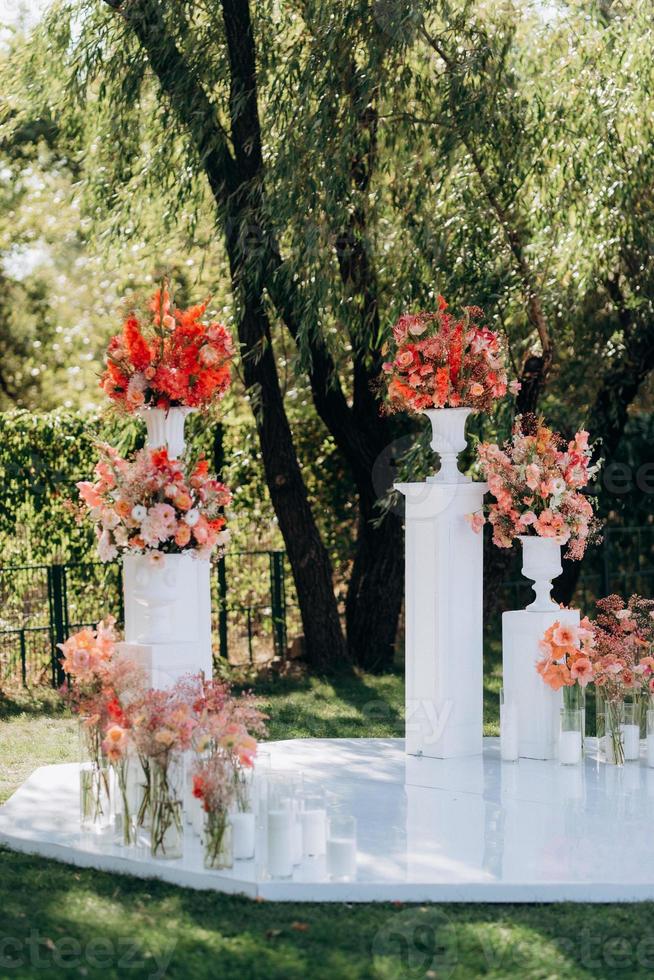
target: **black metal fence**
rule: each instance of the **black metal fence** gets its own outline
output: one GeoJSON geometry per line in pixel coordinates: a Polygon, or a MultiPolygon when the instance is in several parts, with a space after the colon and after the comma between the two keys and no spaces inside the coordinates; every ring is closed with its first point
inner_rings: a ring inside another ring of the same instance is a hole
{"type": "MultiPolygon", "coordinates": [[[[109,612],[122,623],[122,565],[90,562],[62,564],[0,567],[0,685],[9,680],[23,684],[57,682],[57,644],[81,626],[92,625],[109,612]]],[[[213,631],[216,657],[238,664],[259,663],[286,656],[289,640],[302,632],[297,605],[284,551],[231,552],[214,566],[212,581],[213,631]]],[[[609,593],[654,595],[654,526],[605,529],[603,543],[584,560],[574,605],[589,612],[595,600],[609,593]]],[[[504,582],[497,585],[497,609],[521,609],[533,598],[530,582],[519,575],[521,553],[516,549],[514,566],[504,582]]],[[[499,636],[499,615],[486,625],[488,633],[499,636]]]]}
{"type": "MultiPolygon", "coordinates": [[[[77,629],[95,624],[103,615],[112,614],[123,624],[122,564],[90,562],[45,565],[0,566],[0,684],[9,681],[23,683],[58,683],[58,645],[77,629]]],[[[255,663],[286,655],[289,629],[296,629],[296,605],[286,571],[286,557],[283,551],[230,553],[213,567],[212,584],[213,631],[216,655],[234,663],[255,663]]]]}

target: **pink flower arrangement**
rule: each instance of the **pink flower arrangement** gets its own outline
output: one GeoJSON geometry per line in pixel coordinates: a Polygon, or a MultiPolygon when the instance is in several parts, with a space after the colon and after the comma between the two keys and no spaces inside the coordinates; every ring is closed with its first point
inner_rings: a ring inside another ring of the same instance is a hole
{"type": "MultiPolygon", "coordinates": [[[[496,444],[484,443],[478,447],[478,455],[484,476],[495,499],[486,509],[493,532],[493,542],[499,547],[508,549],[519,535],[539,535],[567,545],[566,557],[578,560],[582,558],[587,545],[598,534],[599,524],[594,517],[592,503],[581,491],[598,471],[600,463],[592,464],[587,432],[581,431],[567,444],[540,420],[518,416],[515,421],[512,440],[501,447],[496,444]]],[[[480,530],[485,522],[484,513],[478,513],[467,517],[475,530],[480,530]]]]}
{"type": "Polygon", "coordinates": [[[593,638],[589,655],[592,661],[595,685],[600,689],[605,700],[614,702],[623,700],[626,693],[649,696],[654,693],[654,659],[651,655],[654,641],[654,601],[634,595],[626,603],[619,595],[612,595],[597,602],[597,618],[592,624],[593,638]]]}
{"type": "Polygon", "coordinates": [[[651,654],[654,644],[654,601],[634,595],[626,602],[617,594],[597,601],[597,616],[594,622],[585,617],[579,627],[564,625],[557,621],[546,632],[540,644],[544,656],[535,666],[546,684],[555,690],[579,684],[582,688],[592,683],[601,691],[605,701],[622,702],[626,693],[648,697],[654,694],[654,658],[651,654]]]}
{"type": "Polygon", "coordinates": [[[63,653],[62,667],[69,677],[61,692],[74,712],[82,716],[100,732],[103,751],[115,760],[126,753],[130,739],[141,757],[153,759],[172,752],[194,748],[199,752],[219,752],[239,766],[253,766],[257,743],[253,735],[265,735],[264,718],[251,694],[233,695],[228,684],[205,679],[203,675],[187,675],[168,690],[148,689],[142,668],[126,653],[117,649],[118,636],[113,618],[107,617],[95,629],[85,628],[72,635],[60,647],[63,653]]]}
{"type": "Polygon", "coordinates": [[[193,711],[197,725],[193,740],[194,748],[201,755],[218,753],[229,757],[234,767],[250,768],[254,765],[257,743],[253,735],[261,736],[266,733],[265,720],[252,695],[246,693],[237,698],[232,696],[228,685],[218,681],[207,680],[200,675],[192,675],[179,681],[178,689],[193,711]]]}
{"type": "Polygon", "coordinates": [[[216,322],[203,322],[206,304],[199,304],[185,310],[175,308],[166,289],[156,291],[151,300],[147,317],[140,317],[133,313],[124,321],[122,332],[112,337],[107,350],[105,371],[101,381],[102,388],[115,403],[128,412],[134,412],[144,406],[168,409],[172,406],[207,408],[221,399],[228,389],[230,382],[230,364],[234,353],[232,340],[227,328],[216,322]]]}
{"type": "Polygon", "coordinates": [[[232,771],[227,757],[215,754],[197,761],[193,773],[193,796],[200,801],[206,813],[215,813],[229,809],[235,797],[235,790],[232,771]]]}
{"type": "MultiPolygon", "coordinates": [[[[117,773],[119,790],[123,798],[124,814],[128,812],[127,767],[129,753],[137,754],[143,774],[143,795],[136,819],[141,827],[151,812],[153,853],[165,856],[171,832],[181,833],[181,800],[175,789],[181,753],[194,748],[201,758],[200,776],[206,793],[205,808],[224,807],[236,797],[239,807],[245,808],[247,793],[245,770],[253,766],[257,748],[255,736],[265,735],[264,717],[250,694],[234,697],[226,683],[204,679],[203,674],[186,676],[169,690],[148,689],[143,671],[128,654],[118,649],[114,619],[103,620],[95,629],[82,629],[61,644],[64,667],[70,678],[61,692],[83,721],[83,730],[96,770],[101,774],[103,763],[110,763],[117,773]]],[[[133,824],[124,820],[124,844],[132,843],[133,824]]]]}
{"type": "Polygon", "coordinates": [[[231,493],[225,485],[209,476],[207,462],[202,458],[190,472],[180,461],[169,459],[166,449],[142,449],[131,461],[122,458],[111,447],[104,445],[100,447],[101,457],[95,469],[95,481],[77,483],[81,499],[95,524],[101,561],[112,561],[121,553],[151,553],[154,560],[164,560],[158,553],[181,553],[194,550],[200,557],[208,557],[215,547],[224,549],[230,537],[222,510],[231,503],[231,493]]]}
{"type": "Polygon", "coordinates": [[[404,411],[421,412],[428,409],[448,407],[469,407],[475,410],[487,410],[510,390],[515,394],[521,386],[516,382],[508,384],[503,347],[499,335],[482,324],[483,312],[478,306],[464,307],[462,316],[458,319],[447,311],[448,303],[439,295],[437,313],[403,314],[392,329],[393,340],[389,347],[390,357],[382,366],[386,383],[389,411],[404,411]]]}

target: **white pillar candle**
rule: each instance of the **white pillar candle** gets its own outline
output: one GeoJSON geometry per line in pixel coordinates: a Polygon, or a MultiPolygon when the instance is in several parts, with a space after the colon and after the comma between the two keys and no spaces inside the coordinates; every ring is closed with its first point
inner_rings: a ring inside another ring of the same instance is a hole
{"type": "Polygon", "coordinates": [[[230,821],[232,828],[232,835],[233,855],[235,860],[248,860],[254,857],[255,849],[255,816],[253,812],[245,812],[235,811],[230,816],[230,821]]]}
{"type": "Polygon", "coordinates": [[[356,870],[356,841],[352,838],[344,838],[328,837],[326,844],[326,865],[328,876],[335,878],[351,878],[355,876],[356,870]]]}
{"type": "Polygon", "coordinates": [[[326,809],[306,809],[301,812],[303,851],[304,857],[312,857],[325,854],[326,846],[326,809]]]}
{"type": "Polygon", "coordinates": [[[647,735],[647,762],[648,766],[654,768],[654,733],[647,735]]]}
{"type": "Polygon", "coordinates": [[[624,753],[625,761],[639,760],[640,748],[640,729],[639,725],[631,724],[622,724],[621,729],[623,734],[624,744],[624,753]]]}
{"type": "Polygon", "coordinates": [[[576,730],[569,730],[565,731],[561,731],[559,741],[559,760],[561,764],[576,764],[581,761],[582,749],[581,732],[576,730]]]}
{"type": "Polygon", "coordinates": [[[268,869],[271,877],[287,878],[292,876],[293,870],[293,842],[296,821],[292,809],[280,809],[276,810],[269,810],[267,820],[268,864],[268,869]]]}

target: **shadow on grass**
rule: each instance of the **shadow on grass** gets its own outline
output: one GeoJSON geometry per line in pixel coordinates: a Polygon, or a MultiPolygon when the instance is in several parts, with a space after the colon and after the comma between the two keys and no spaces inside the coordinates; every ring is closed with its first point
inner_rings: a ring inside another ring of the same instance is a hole
{"type": "Polygon", "coordinates": [[[46,715],[67,717],[70,713],[63,702],[59,692],[50,687],[43,686],[25,689],[21,688],[0,690],[0,720],[7,720],[13,717],[23,716],[37,717],[46,715]]]}
{"type": "Polygon", "coordinates": [[[349,671],[327,677],[315,677],[298,682],[286,681],[255,688],[255,694],[261,697],[263,706],[269,716],[269,730],[271,739],[281,739],[299,737],[327,738],[378,737],[403,737],[404,724],[401,712],[396,705],[403,703],[403,681],[401,675],[384,675],[380,677],[349,671]]]}
{"type": "Polygon", "coordinates": [[[654,963],[651,935],[653,903],[618,905],[446,905],[271,903],[175,888],[163,883],[70,868],[48,861],[0,850],[0,884],[2,975],[113,978],[219,978],[223,980],[385,980],[415,977],[464,978],[551,977],[581,978],[651,977],[654,963]]]}

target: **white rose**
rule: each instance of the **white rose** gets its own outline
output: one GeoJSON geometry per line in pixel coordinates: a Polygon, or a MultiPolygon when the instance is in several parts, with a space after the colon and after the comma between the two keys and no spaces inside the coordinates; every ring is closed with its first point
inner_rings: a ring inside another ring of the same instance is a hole
{"type": "Polygon", "coordinates": [[[225,529],[217,534],[216,539],[216,544],[221,547],[226,546],[231,538],[231,533],[229,529],[225,529]]]}
{"type": "Polygon", "coordinates": [[[137,522],[140,523],[144,520],[147,515],[147,509],[142,505],[135,505],[132,510],[131,513],[132,518],[137,522]]]}
{"type": "Polygon", "coordinates": [[[187,511],[183,519],[186,524],[190,527],[194,527],[198,523],[200,516],[200,514],[197,508],[193,508],[187,511]]]}

